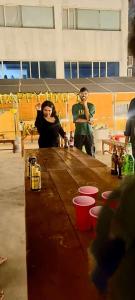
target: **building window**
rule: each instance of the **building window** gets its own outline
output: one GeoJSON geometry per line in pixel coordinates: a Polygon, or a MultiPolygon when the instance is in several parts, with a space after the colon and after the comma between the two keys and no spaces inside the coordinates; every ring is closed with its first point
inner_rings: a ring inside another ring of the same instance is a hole
{"type": "Polygon", "coordinates": [[[4,7],[5,21],[5,26],[10,27],[10,26],[13,27],[21,27],[22,24],[21,19],[21,13],[20,6],[6,6],[4,7]]]}
{"type": "Polygon", "coordinates": [[[78,77],[77,74],[77,63],[76,62],[72,62],[71,65],[71,74],[72,78],[77,78],[78,77]]]}
{"type": "Polygon", "coordinates": [[[121,26],[121,12],[119,11],[96,10],[84,9],[68,8],[64,8],[63,11],[63,29],[68,29],[97,30],[120,30],[121,26]]]}
{"type": "Polygon", "coordinates": [[[63,9],[62,14],[62,25],[63,29],[76,29],[76,9],[72,8],[66,9],[67,8],[63,9]]]}
{"type": "Polygon", "coordinates": [[[56,78],[56,67],[55,62],[51,61],[52,62],[40,62],[40,77],[43,78],[56,78]]]}
{"type": "Polygon", "coordinates": [[[39,78],[39,73],[38,62],[31,62],[31,77],[34,78],[39,78]]]}
{"type": "Polygon", "coordinates": [[[71,29],[75,29],[76,27],[76,10],[71,8],[69,9],[68,20],[69,28],[71,29]]]}
{"type": "Polygon", "coordinates": [[[93,77],[99,77],[99,62],[93,62],[93,77]]]}
{"type": "Polygon", "coordinates": [[[100,77],[106,77],[106,62],[100,62],[100,77]]]}
{"type": "Polygon", "coordinates": [[[120,22],[121,20],[120,15],[120,11],[102,11],[101,9],[100,14],[100,28],[104,30],[120,30],[120,22]]]}
{"type": "Polygon", "coordinates": [[[3,70],[4,78],[11,79],[17,79],[21,78],[21,71],[20,62],[10,61],[4,61],[3,64],[3,70]]]}
{"type": "Polygon", "coordinates": [[[65,62],[64,64],[64,68],[65,78],[72,78],[71,75],[70,66],[70,62],[65,62]]]}
{"type": "Polygon", "coordinates": [[[108,77],[115,76],[119,76],[119,62],[107,62],[107,75],[108,77]]]}
{"type": "Polygon", "coordinates": [[[62,14],[62,25],[63,29],[67,29],[68,27],[68,9],[63,9],[62,14]]]}
{"type": "Polygon", "coordinates": [[[4,7],[2,6],[0,6],[0,26],[3,27],[5,26],[4,15],[4,7]]]}
{"type": "Polygon", "coordinates": [[[52,61],[46,62],[31,62],[25,61],[27,62],[8,61],[0,62],[0,78],[11,79],[17,79],[24,78],[22,79],[35,78],[56,78],[56,63],[52,61]]]}
{"type": "Polygon", "coordinates": [[[28,62],[22,62],[22,78],[25,79],[30,78],[30,63],[28,62]]]}
{"type": "Polygon", "coordinates": [[[23,27],[28,27],[45,28],[54,28],[54,12],[53,7],[49,7],[29,6],[22,6],[22,23],[23,27]]]}
{"type": "Polygon", "coordinates": [[[2,63],[0,61],[0,79],[4,78],[3,77],[2,67],[2,63]]]}
{"type": "Polygon", "coordinates": [[[90,77],[92,77],[92,64],[89,62],[79,62],[79,78],[90,77]]]}
{"type": "Polygon", "coordinates": [[[99,27],[99,11],[94,10],[78,9],[77,10],[77,29],[98,29],[99,27]]]}
{"type": "Polygon", "coordinates": [[[64,64],[65,78],[81,78],[98,77],[115,76],[119,76],[119,62],[65,62],[64,64]]]}

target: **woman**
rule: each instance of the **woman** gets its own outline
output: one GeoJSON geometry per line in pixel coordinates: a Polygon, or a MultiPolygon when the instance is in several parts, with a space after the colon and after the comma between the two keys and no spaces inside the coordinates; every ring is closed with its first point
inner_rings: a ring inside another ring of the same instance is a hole
{"type": "Polygon", "coordinates": [[[58,147],[59,145],[59,136],[60,134],[62,138],[65,138],[65,134],[66,135],[62,127],[61,126],[58,116],[57,117],[56,112],[54,104],[50,101],[47,100],[43,102],[41,107],[39,103],[36,107],[37,111],[37,115],[35,123],[35,125],[37,128],[39,135],[39,141],[38,139],[39,148],[58,147]]]}
{"type": "Polygon", "coordinates": [[[135,159],[135,98],[133,98],[130,103],[128,111],[128,119],[126,123],[126,128],[124,133],[125,137],[125,143],[127,144],[129,141],[132,145],[132,152],[135,159]]]}

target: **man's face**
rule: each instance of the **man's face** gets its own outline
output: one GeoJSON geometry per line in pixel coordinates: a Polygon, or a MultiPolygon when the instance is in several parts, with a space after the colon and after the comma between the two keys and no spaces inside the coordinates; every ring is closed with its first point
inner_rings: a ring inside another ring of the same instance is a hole
{"type": "Polygon", "coordinates": [[[83,102],[87,101],[88,97],[88,92],[86,91],[82,92],[81,91],[79,95],[81,100],[83,102]]]}

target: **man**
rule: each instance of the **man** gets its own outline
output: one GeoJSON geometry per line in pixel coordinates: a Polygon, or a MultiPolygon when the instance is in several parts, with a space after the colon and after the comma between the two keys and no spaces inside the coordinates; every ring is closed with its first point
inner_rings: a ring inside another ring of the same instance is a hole
{"type": "Polygon", "coordinates": [[[93,142],[92,123],[93,123],[92,118],[95,112],[95,108],[93,104],[88,102],[87,103],[88,97],[88,91],[86,87],[82,87],[80,90],[79,94],[80,98],[81,101],[78,103],[73,105],[72,110],[73,120],[75,124],[75,130],[74,143],[77,148],[81,150],[82,150],[82,147],[85,146],[85,149],[88,155],[93,155],[93,142]]]}

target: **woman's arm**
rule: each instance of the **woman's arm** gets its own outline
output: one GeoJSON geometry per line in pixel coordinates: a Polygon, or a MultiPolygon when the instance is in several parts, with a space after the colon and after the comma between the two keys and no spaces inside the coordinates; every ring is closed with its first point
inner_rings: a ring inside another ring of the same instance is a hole
{"type": "Polygon", "coordinates": [[[63,129],[61,125],[60,124],[59,133],[63,139],[64,137],[65,139],[66,134],[63,129]]]}
{"type": "Polygon", "coordinates": [[[57,122],[58,122],[59,129],[59,133],[63,139],[64,137],[65,139],[66,134],[63,129],[61,125],[58,117],[56,117],[57,122]]]}
{"type": "Polygon", "coordinates": [[[35,126],[37,129],[39,133],[40,133],[40,132],[42,128],[42,119],[41,121],[42,117],[42,114],[40,110],[37,110],[37,116],[35,122],[35,126]]]}
{"type": "Polygon", "coordinates": [[[125,136],[125,145],[127,145],[129,141],[129,136],[125,136]]]}

